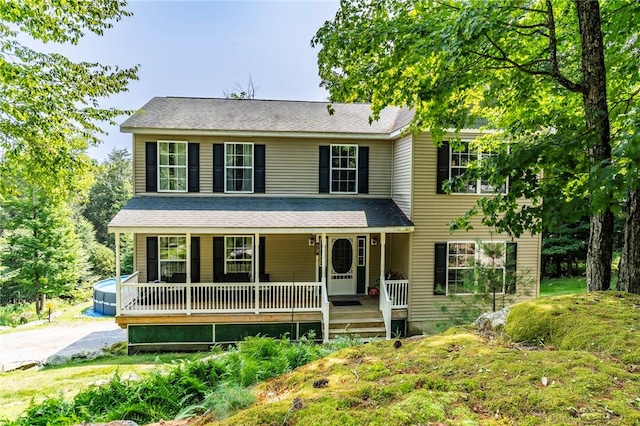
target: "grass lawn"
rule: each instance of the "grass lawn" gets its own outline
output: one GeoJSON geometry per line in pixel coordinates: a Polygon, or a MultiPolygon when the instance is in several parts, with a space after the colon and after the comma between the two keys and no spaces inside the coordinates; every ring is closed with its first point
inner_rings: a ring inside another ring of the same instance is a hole
{"type": "Polygon", "coordinates": [[[566,294],[586,293],[586,278],[582,277],[562,277],[564,278],[543,279],[540,284],[540,296],[554,296],[566,294]]]}
{"type": "Polygon", "coordinates": [[[61,366],[41,369],[35,368],[29,370],[0,373],[0,405],[0,425],[3,420],[14,420],[27,409],[32,400],[37,403],[49,397],[56,397],[61,395],[68,400],[81,390],[92,384],[102,380],[110,380],[116,372],[123,378],[139,376],[155,368],[162,368],[162,365],[172,364],[178,360],[202,358],[210,353],[183,354],[177,353],[170,354],[150,354],[127,356],[106,356],[95,360],[74,362],[61,366]]]}

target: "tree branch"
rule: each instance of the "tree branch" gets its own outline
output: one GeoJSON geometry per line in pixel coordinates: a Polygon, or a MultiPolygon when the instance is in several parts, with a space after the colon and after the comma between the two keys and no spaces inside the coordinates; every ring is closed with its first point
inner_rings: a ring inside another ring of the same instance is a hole
{"type": "Polygon", "coordinates": [[[573,82],[561,74],[559,70],[557,55],[557,42],[555,24],[555,19],[553,13],[552,0],[546,0],[547,8],[547,14],[549,34],[549,46],[550,54],[551,76],[560,84],[569,90],[574,92],[583,93],[585,89],[583,85],[573,82]]]}

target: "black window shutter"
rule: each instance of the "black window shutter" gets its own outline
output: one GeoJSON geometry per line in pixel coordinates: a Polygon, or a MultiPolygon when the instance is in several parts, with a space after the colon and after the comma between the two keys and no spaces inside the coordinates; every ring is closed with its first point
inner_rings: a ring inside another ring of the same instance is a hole
{"type": "Polygon", "coordinates": [[[224,237],[213,237],[213,268],[214,282],[220,282],[220,278],[224,273],[224,259],[225,255],[224,251],[224,237]]]}
{"type": "Polygon", "coordinates": [[[145,148],[145,152],[146,182],[146,192],[157,192],[157,142],[146,142],[145,148]]]}
{"type": "Polygon", "coordinates": [[[254,147],[254,189],[254,193],[265,193],[266,186],[265,179],[265,165],[266,161],[265,152],[265,144],[255,144],[254,147]]]}
{"type": "Polygon", "coordinates": [[[147,282],[157,281],[158,279],[159,266],[158,263],[158,237],[153,237],[149,236],[146,240],[146,246],[147,268],[147,282]]]}
{"type": "Polygon", "coordinates": [[[213,144],[213,192],[224,192],[224,144],[213,144]]]}
{"type": "Polygon", "coordinates": [[[188,143],[188,192],[199,192],[199,143],[188,143]]]}
{"type": "Polygon", "coordinates": [[[516,286],[517,276],[516,272],[517,266],[517,243],[513,242],[506,242],[506,257],[505,261],[506,275],[506,293],[510,294],[514,294],[516,291],[516,286]]]}
{"type": "Polygon", "coordinates": [[[259,274],[261,275],[265,275],[266,267],[266,238],[263,236],[261,236],[259,241],[260,245],[259,262],[259,274]]]}
{"type": "Polygon", "coordinates": [[[443,141],[442,145],[438,147],[437,152],[437,194],[444,194],[443,183],[449,179],[450,156],[450,152],[449,145],[448,141],[443,141]]]}
{"type": "Polygon", "coordinates": [[[433,295],[442,295],[446,294],[447,274],[447,243],[435,243],[435,271],[434,288],[433,295]]]}
{"type": "Polygon", "coordinates": [[[200,237],[191,237],[191,283],[200,283],[200,237]]]}
{"type": "Polygon", "coordinates": [[[329,193],[330,175],[329,177],[330,169],[330,146],[319,146],[319,193],[329,193]]]}
{"type": "Polygon", "coordinates": [[[369,190],[369,172],[369,147],[361,146],[363,147],[359,147],[358,154],[358,193],[364,194],[368,194],[369,190]]]}

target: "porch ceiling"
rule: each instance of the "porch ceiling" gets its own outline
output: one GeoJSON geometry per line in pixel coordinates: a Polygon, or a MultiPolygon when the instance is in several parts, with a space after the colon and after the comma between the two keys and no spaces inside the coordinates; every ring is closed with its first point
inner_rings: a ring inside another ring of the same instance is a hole
{"type": "Polygon", "coordinates": [[[138,196],[131,199],[128,203],[109,223],[109,232],[189,232],[216,233],[239,232],[280,233],[325,232],[413,232],[413,225],[391,199],[330,197],[326,198],[209,196],[138,196]]]}

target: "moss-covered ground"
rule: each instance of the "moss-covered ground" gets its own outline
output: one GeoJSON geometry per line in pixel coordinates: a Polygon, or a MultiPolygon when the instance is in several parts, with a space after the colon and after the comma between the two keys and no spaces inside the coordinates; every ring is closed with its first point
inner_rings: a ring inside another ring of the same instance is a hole
{"type": "Polygon", "coordinates": [[[392,341],[379,341],[340,351],[288,374],[261,384],[254,388],[258,403],[221,423],[228,425],[640,425],[640,303],[640,297],[616,292],[607,292],[545,298],[517,305],[510,313],[504,336],[479,335],[473,328],[454,328],[437,336],[405,339],[397,349],[392,341]]]}

